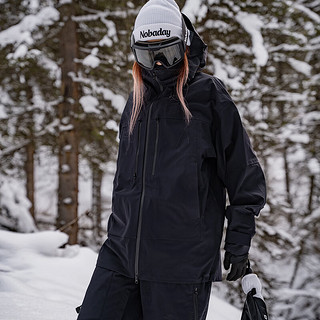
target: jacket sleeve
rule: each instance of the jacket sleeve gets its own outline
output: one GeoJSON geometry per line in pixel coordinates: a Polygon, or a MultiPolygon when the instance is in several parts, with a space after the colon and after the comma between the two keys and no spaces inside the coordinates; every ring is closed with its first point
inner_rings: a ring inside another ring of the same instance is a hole
{"type": "Polygon", "coordinates": [[[218,151],[217,161],[218,169],[218,176],[222,181],[227,190],[230,204],[226,209],[226,217],[228,221],[225,244],[225,250],[236,255],[242,255],[248,253],[251,244],[251,240],[255,233],[255,216],[258,216],[260,211],[264,207],[266,200],[266,186],[264,174],[257,158],[253,150],[248,136],[243,126],[238,110],[220,79],[214,78],[213,80],[215,87],[214,109],[215,127],[215,138],[218,151]]]}

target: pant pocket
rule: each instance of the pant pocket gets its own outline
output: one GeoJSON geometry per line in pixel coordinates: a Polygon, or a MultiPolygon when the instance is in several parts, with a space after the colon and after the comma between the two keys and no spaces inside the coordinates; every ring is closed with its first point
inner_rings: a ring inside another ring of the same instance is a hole
{"type": "Polygon", "coordinates": [[[197,286],[195,288],[194,286],[193,297],[194,315],[194,320],[198,320],[199,319],[198,310],[199,312],[198,307],[198,297],[199,293],[198,290],[199,290],[197,286]]]}
{"type": "Polygon", "coordinates": [[[211,289],[212,282],[203,282],[205,283],[201,283],[193,284],[193,315],[191,319],[194,320],[202,320],[206,319],[207,314],[208,310],[210,297],[211,289]]]}

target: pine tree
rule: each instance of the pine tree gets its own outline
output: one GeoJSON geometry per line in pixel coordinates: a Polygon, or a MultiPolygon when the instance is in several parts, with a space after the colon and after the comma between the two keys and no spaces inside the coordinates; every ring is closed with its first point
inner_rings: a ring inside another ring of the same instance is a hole
{"type": "MultiPolygon", "coordinates": [[[[1,70],[1,86],[2,120],[0,126],[2,137],[1,167],[2,173],[12,174],[11,170],[15,170],[15,175],[25,180],[26,195],[30,202],[29,212],[36,220],[34,209],[34,157],[39,141],[44,134],[46,124],[45,111],[42,103],[52,97],[42,83],[49,85],[53,82],[47,76],[46,65],[41,61],[42,57],[37,47],[39,37],[58,19],[58,12],[52,8],[46,7],[46,2],[42,3],[42,7],[35,9],[27,1],[19,1],[14,3],[7,1],[3,3],[4,9],[8,11],[8,15],[2,15],[1,24],[3,30],[0,34],[1,70]]],[[[16,214],[7,210],[8,216],[16,214]]]]}

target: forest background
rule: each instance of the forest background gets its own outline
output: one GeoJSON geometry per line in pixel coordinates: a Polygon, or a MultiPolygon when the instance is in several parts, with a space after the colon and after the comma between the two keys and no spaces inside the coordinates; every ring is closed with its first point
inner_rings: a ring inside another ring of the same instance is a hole
{"type": "MultiPolygon", "coordinates": [[[[111,210],[111,193],[118,143],[118,127],[121,114],[132,85],[131,69],[134,59],[130,49],[130,36],[136,15],[145,1],[101,0],[74,1],[32,0],[12,1],[0,0],[1,11],[0,20],[0,228],[14,232],[34,232],[57,229],[69,234],[68,244],[79,244],[97,250],[106,238],[106,226],[111,210]]],[[[225,84],[239,109],[255,150],[263,167],[268,185],[268,202],[257,221],[257,232],[250,251],[250,255],[254,269],[261,279],[272,319],[294,319],[315,320],[320,318],[320,125],[320,0],[257,0],[181,0],[177,2],[184,13],[189,17],[208,46],[207,64],[204,71],[221,79],[225,84]]],[[[214,288],[217,295],[240,308],[242,299],[240,284],[223,282],[214,288]]]]}

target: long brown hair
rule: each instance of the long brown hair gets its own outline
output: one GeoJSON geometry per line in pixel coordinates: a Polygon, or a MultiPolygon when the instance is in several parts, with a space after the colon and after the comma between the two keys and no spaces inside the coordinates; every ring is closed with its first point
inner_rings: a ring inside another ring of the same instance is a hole
{"type": "MultiPolygon", "coordinates": [[[[131,135],[136,122],[136,121],[140,112],[143,101],[144,95],[144,86],[142,78],[141,68],[136,61],[132,69],[134,82],[133,95],[133,107],[130,120],[129,131],[131,135]]],[[[176,91],[177,95],[179,99],[184,112],[186,121],[189,123],[192,115],[187,106],[183,94],[183,88],[187,81],[189,72],[189,68],[187,55],[188,51],[186,51],[184,57],[184,62],[182,66],[177,80],[176,91]]]]}

